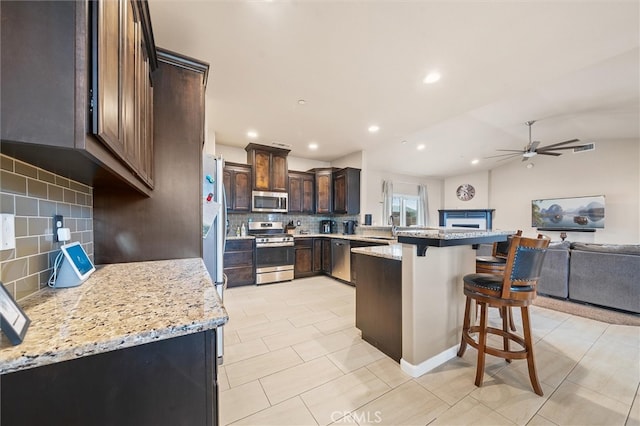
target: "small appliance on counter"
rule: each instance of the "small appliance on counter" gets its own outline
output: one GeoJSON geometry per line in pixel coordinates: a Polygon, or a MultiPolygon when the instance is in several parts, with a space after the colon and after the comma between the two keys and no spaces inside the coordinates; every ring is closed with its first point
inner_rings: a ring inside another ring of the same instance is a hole
{"type": "Polygon", "coordinates": [[[343,222],[343,234],[347,235],[351,235],[355,234],[355,228],[357,225],[357,221],[353,220],[348,220],[343,222]]]}
{"type": "Polygon", "coordinates": [[[336,221],[332,220],[324,220],[320,221],[320,227],[319,232],[322,234],[328,234],[337,233],[337,226],[336,221]]]}

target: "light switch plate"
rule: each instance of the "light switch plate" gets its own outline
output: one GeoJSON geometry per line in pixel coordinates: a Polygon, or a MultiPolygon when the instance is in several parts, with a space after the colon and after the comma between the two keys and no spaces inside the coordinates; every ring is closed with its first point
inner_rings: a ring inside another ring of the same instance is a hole
{"type": "Polygon", "coordinates": [[[15,215],[11,214],[0,214],[0,250],[15,249],[15,215]]]}

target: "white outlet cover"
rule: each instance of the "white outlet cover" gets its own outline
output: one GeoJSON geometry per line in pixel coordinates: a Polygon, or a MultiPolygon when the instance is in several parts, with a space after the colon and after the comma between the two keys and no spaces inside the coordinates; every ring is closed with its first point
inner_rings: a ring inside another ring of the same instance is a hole
{"type": "Polygon", "coordinates": [[[15,215],[11,214],[0,214],[0,250],[15,249],[15,215]]]}

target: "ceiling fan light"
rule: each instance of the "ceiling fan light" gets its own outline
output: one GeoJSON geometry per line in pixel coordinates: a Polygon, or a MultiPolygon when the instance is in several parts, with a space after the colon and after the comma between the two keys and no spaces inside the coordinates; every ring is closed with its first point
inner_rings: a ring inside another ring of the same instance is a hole
{"type": "Polygon", "coordinates": [[[524,157],[529,158],[536,156],[538,154],[534,151],[530,152],[524,152],[523,155],[524,157]]]}

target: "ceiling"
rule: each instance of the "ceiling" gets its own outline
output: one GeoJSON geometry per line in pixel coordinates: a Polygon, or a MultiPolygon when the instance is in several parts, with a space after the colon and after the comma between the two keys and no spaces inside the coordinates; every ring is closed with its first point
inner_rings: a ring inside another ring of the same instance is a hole
{"type": "Polygon", "coordinates": [[[510,1],[494,2],[472,1],[237,1],[149,0],[156,45],[210,63],[207,91],[208,133],[215,132],[216,143],[244,147],[249,141],[268,145],[275,142],[291,145],[291,155],[328,162],[363,149],[370,168],[415,176],[444,177],[493,168],[505,162],[483,158],[497,154],[496,149],[522,149],[530,137],[524,121],[539,120],[533,127],[533,139],[544,145],[575,138],[598,145],[630,137],[640,142],[640,3],[636,1],[510,1]],[[434,84],[423,84],[424,75],[436,69],[443,77],[434,84]],[[260,134],[254,141],[246,136],[250,129],[260,134]],[[374,123],[381,129],[373,134],[366,129],[374,123]],[[314,152],[307,147],[312,141],[320,147],[314,152]],[[476,166],[469,165],[474,157],[481,160],[476,166]]]}

